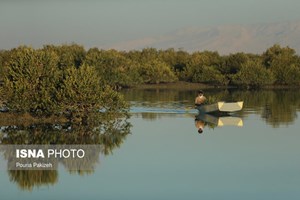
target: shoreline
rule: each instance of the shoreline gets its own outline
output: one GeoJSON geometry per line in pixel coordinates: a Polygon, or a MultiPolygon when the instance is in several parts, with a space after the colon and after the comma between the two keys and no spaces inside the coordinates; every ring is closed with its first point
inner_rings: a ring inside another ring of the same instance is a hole
{"type": "Polygon", "coordinates": [[[181,81],[177,81],[179,82],[168,83],[150,84],[142,84],[135,86],[123,89],[177,89],[188,90],[207,89],[217,89],[228,88],[228,86],[217,86],[200,83],[196,83],[181,81]]]}
{"type": "Polygon", "coordinates": [[[30,126],[28,125],[36,124],[59,123],[65,123],[69,121],[64,117],[60,116],[61,117],[52,115],[48,117],[35,117],[33,116],[28,113],[20,113],[4,112],[0,112],[0,126],[4,126],[21,125],[30,126]]]}
{"type": "Polygon", "coordinates": [[[127,89],[171,89],[186,90],[190,90],[209,89],[231,89],[250,90],[261,90],[267,89],[265,90],[274,89],[300,89],[300,86],[294,85],[293,86],[289,85],[266,85],[259,88],[240,88],[236,86],[232,85],[222,86],[212,85],[200,83],[195,83],[182,81],[178,81],[178,82],[169,83],[149,84],[142,84],[135,86],[127,88],[123,88],[120,90],[127,89]]]}

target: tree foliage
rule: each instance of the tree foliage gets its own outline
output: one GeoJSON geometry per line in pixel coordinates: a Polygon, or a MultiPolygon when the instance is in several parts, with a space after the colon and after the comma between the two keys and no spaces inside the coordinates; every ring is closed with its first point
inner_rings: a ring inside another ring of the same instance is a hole
{"type": "Polygon", "coordinates": [[[236,74],[234,75],[233,80],[234,84],[250,87],[260,87],[267,84],[272,84],[274,80],[272,72],[264,67],[261,62],[260,60],[250,60],[243,64],[242,65],[240,71],[236,74]]]}
{"type": "Polygon", "coordinates": [[[220,85],[226,85],[227,81],[224,75],[222,74],[221,73],[219,69],[221,64],[221,59],[218,53],[216,52],[210,52],[206,51],[202,53],[200,52],[193,53],[190,60],[185,67],[183,76],[185,80],[193,82],[206,83],[220,85]]]}
{"type": "Polygon", "coordinates": [[[203,65],[205,66],[200,66],[194,70],[194,72],[192,76],[192,82],[196,82],[213,84],[220,85],[226,85],[227,83],[227,81],[224,75],[223,75],[213,66],[209,66],[203,65]]]}
{"type": "Polygon", "coordinates": [[[174,73],[169,66],[165,63],[157,59],[155,59],[142,64],[139,70],[141,76],[144,83],[154,83],[159,84],[157,83],[173,82],[177,80],[177,78],[174,73]]]}
{"type": "Polygon", "coordinates": [[[9,110],[17,112],[28,112],[34,115],[61,114],[71,117],[79,115],[80,119],[84,115],[104,108],[108,111],[119,111],[127,106],[125,102],[119,94],[111,89],[108,85],[101,84],[100,79],[95,68],[84,64],[77,67],[76,65],[61,67],[59,57],[53,50],[49,51],[48,48],[37,50],[27,47],[19,47],[11,51],[11,58],[4,66],[4,76],[3,95],[7,103],[9,110]],[[113,107],[111,100],[117,105],[113,107]],[[107,97],[111,97],[108,101],[107,97]]]}
{"type": "Polygon", "coordinates": [[[106,51],[102,50],[98,50],[97,48],[93,48],[88,51],[84,62],[89,65],[95,67],[98,74],[101,79],[101,83],[109,85],[113,87],[124,87],[133,86],[137,84],[141,83],[141,79],[138,73],[138,65],[136,62],[129,59],[122,55],[121,53],[114,50],[110,50],[106,51]]]}
{"type": "Polygon", "coordinates": [[[118,109],[125,105],[121,96],[114,90],[124,87],[130,87],[142,84],[166,83],[178,81],[184,81],[218,85],[234,85],[238,87],[262,87],[269,84],[296,86],[300,86],[300,58],[293,49],[276,45],[272,46],[260,55],[238,53],[222,56],[215,52],[208,51],[189,53],[181,49],[158,50],[154,48],[146,48],[140,51],[136,50],[127,52],[112,50],[101,50],[93,48],[86,51],[83,46],[73,44],[59,46],[45,45],[41,50],[23,46],[10,50],[0,50],[0,105],[5,104],[11,110],[18,112],[28,112],[36,114],[45,114],[79,112],[89,112],[96,109],[103,109],[107,110],[118,109]]]}
{"type": "Polygon", "coordinates": [[[11,51],[11,58],[8,63],[5,64],[4,69],[4,82],[3,89],[7,102],[7,106],[11,109],[19,112],[44,113],[48,114],[53,112],[57,112],[59,108],[57,100],[52,97],[56,95],[58,85],[62,74],[57,68],[58,58],[56,54],[42,50],[37,50],[27,47],[20,47],[11,51]]]}
{"type": "Polygon", "coordinates": [[[59,46],[49,45],[45,45],[44,48],[45,51],[51,51],[55,52],[58,56],[59,57],[58,66],[59,68],[63,68],[67,67],[74,66],[78,68],[83,62],[85,58],[86,52],[83,46],[81,46],[76,44],[72,44],[70,45],[63,45],[59,46]]]}
{"type": "Polygon", "coordinates": [[[57,92],[57,100],[61,105],[64,111],[72,114],[77,113],[88,113],[97,109],[101,108],[103,104],[100,97],[102,94],[102,89],[99,83],[100,83],[99,79],[94,68],[84,65],[79,68],[71,67],[67,68],[61,83],[61,86],[57,92]]]}
{"type": "Polygon", "coordinates": [[[299,56],[297,56],[295,50],[292,49],[288,47],[283,48],[278,45],[274,45],[265,52],[262,56],[263,57],[265,66],[271,70],[275,76],[275,81],[277,84],[286,85],[293,85],[298,84],[299,86],[300,80],[300,63],[299,56]]]}

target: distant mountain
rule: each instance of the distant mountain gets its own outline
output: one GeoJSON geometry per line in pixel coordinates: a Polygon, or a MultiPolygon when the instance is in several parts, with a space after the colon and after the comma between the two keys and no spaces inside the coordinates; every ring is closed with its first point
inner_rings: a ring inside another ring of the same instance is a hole
{"type": "Polygon", "coordinates": [[[182,48],[187,51],[202,51],[204,50],[217,51],[221,54],[226,54],[238,52],[257,53],[261,53],[274,44],[279,44],[283,46],[288,46],[296,50],[298,55],[300,52],[300,21],[296,21],[292,22],[273,23],[265,24],[243,25],[229,25],[206,27],[192,27],[178,30],[166,35],[155,37],[143,38],[116,44],[106,48],[114,48],[120,50],[126,50],[139,49],[147,47],[152,47],[160,49],[175,48],[182,48]]]}

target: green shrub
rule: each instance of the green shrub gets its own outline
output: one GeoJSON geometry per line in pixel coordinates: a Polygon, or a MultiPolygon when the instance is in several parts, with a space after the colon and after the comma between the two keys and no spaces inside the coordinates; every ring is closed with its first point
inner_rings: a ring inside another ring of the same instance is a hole
{"type": "Polygon", "coordinates": [[[164,62],[157,59],[156,60],[152,60],[146,63],[140,65],[139,74],[140,74],[144,83],[156,83],[156,84],[160,83],[164,83],[173,82],[177,80],[178,80],[174,73],[168,65],[164,62]]]}
{"type": "Polygon", "coordinates": [[[264,67],[260,61],[261,60],[250,60],[248,61],[242,65],[241,69],[237,74],[233,76],[233,82],[238,85],[240,86],[253,87],[260,87],[267,84],[271,84],[274,82],[274,78],[272,72],[264,67]]]}
{"type": "Polygon", "coordinates": [[[288,47],[281,47],[278,45],[274,45],[265,52],[262,56],[265,66],[270,69],[273,73],[275,77],[275,82],[276,84],[285,85],[298,85],[300,82],[300,60],[298,55],[297,57],[295,50],[288,47]]]}
{"type": "Polygon", "coordinates": [[[4,66],[4,84],[3,89],[7,106],[12,110],[20,112],[29,112],[38,114],[41,113],[50,113],[59,110],[58,102],[54,99],[62,74],[57,69],[58,56],[52,52],[48,52],[41,50],[37,50],[27,47],[20,47],[11,51],[11,60],[4,66]]]}
{"type": "Polygon", "coordinates": [[[100,78],[95,68],[87,65],[75,66],[71,66],[60,68],[59,63],[59,57],[53,51],[43,50],[37,50],[27,47],[20,47],[11,51],[11,58],[4,68],[5,75],[4,78],[3,95],[9,109],[16,112],[27,112],[34,115],[57,114],[65,114],[71,117],[75,114],[81,117],[91,112],[104,108],[108,111],[121,111],[126,107],[126,103],[120,94],[112,90],[109,86],[100,84],[100,78]]]}
{"type": "Polygon", "coordinates": [[[52,51],[53,52],[57,54],[59,58],[58,63],[58,67],[62,69],[66,67],[74,66],[78,68],[78,67],[82,65],[86,54],[84,47],[76,44],[72,44],[68,45],[63,45],[59,46],[49,45],[45,45],[43,49],[48,52],[52,51]]]}
{"type": "Polygon", "coordinates": [[[135,62],[130,60],[125,57],[120,53],[114,50],[105,51],[103,50],[100,51],[96,48],[89,50],[86,56],[85,63],[91,66],[95,66],[97,72],[101,79],[102,84],[107,84],[113,87],[126,87],[133,86],[142,82],[138,72],[138,64],[135,62]]]}
{"type": "Polygon", "coordinates": [[[61,106],[65,112],[66,111],[73,113],[87,113],[96,111],[100,109],[104,109],[110,111],[117,111],[126,107],[126,103],[122,97],[119,93],[114,91],[108,86],[100,85],[100,79],[97,75],[95,68],[85,65],[78,68],[73,67],[67,69],[66,73],[65,78],[62,83],[62,87],[58,93],[58,100],[63,103],[61,106]]]}
{"type": "Polygon", "coordinates": [[[194,69],[194,72],[192,78],[192,82],[207,83],[215,84],[226,85],[227,83],[225,76],[223,75],[216,69],[212,66],[199,66],[198,68],[194,69]]]}

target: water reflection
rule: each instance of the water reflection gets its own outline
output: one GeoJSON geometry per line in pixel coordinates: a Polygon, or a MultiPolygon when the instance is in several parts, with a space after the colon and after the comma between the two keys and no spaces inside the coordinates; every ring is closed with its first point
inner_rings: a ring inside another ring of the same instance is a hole
{"type": "Polygon", "coordinates": [[[38,187],[48,185],[48,186],[53,185],[58,182],[58,171],[54,170],[9,170],[8,172],[10,181],[15,183],[23,190],[27,190],[31,191],[34,187],[38,187]]]}
{"type": "MultiPolygon", "coordinates": [[[[239,112],[239,117],[242,118],[246,117],[250,114],[256,114],[263,120],[275,128],[281,125],[286,125],[293,124],[297,116],[297,112],[300,108],[300,90],[293,89],[289,90],[260,90],[252,91],[230,90],[206,90],[205,92],[206,96],[210,102],[225,101],[235,101],[244,100],[244,106],[243,110],[239,112]]],[[[141,110],[139,113],[134,113],[134,115],[149,120],[156,120],[166,115],[169,117],[176,117],[176,114],[189,114],[194,113],[193,107],[195,95],[197,91],[185,90],[168,90],[165,89],[161,90],[131,90],[124,92],[126,99],[131,102],[131,106],[145,108],[145,112],[141,110]],[[177,113],[166,113],[164,109],[177,110],[177,113]],[[148,112],[147,108],[157,108],[157,112],[148,112]]]]}
{"type": "Polygon", "coordinates": [[[202,134],[203,132],[203,128],[204,130],[205,123],[202,119],[198,118],[197,117],[196,115],[195,120],[195,127],[196,127],[199,134],[202,134]]]}
{"type": "MultiPolygon", "coordinates": [[[[100,162],[99,159],[100,155],[110,155],[115,148],[119,148],[126,138],[130,131],[131,124],[127,121],[128,117],[120,117],[97,115],[97,117],[90,119],[88,125],[70,123],[60,124],[43,124],[9,125],[1,124],[0,135],[0,143],[2,147],[6,145],[17,145],[21,144],[34,145],[43,145],[50,144],[52,145],[65,144],[63,145],[72,144],[90,145],[94,148],[90,148],[85,153],[86,156],[82,159],[64,159],[60,160],[60,164],[71,173],[73,173],[81,175],[93,173],[96,164],[100,162]]],[[[44,185],[52,185],[56,183],[58,179],[58,170],[8,170],[9,177],[11,181],[16,183],[22,190],[31,190],[35,187],[38,187],[44,185]]],[[[11,156],[12,154],[8,148],[3,148],[4,152],[2,152],[8,164],[13,161],[11,156]]]]}
{"type": "MultiPolygon", "coordinates": [[[[139,134],[146,129],[142,139],[138,138],[137,144],[142,144],[139,150],[143,151],[144,146],[151,143],[151,145],[158,141],[163,141],[160,133],[175,131],[179,136],[184,135],[184,138],[180,138],[174,147],[170,152],[174,152],[186,137],[193,137],[187,134],[183,134],[179,131],[186,133],[190,126],[192,133],[199,131],[199,127],[203,127],[203,131],[223,125],[243,126],[243,119],[247,123],[245,119],[251,114],[276,128],[282,125],[289,125],[294,124],[297,117],[297,112],[300,108],[300,94],[299,90],[276,90],[246,91],[228,90],[224,91],[216,90],[205,90],[206,97],[216,101],[221,100],[229,101],[244,100],[244,109],[234,116],[214,116],[206,115],[198,116],[193,107],[196,91],[184,90],[130,90],[124,92],[125,97],[133,106],[143,108],[138,112],[131,114],[137,117],[136,123],[142,122],[144,126],[138,125],[136,130],[139,134]],[[167,123],[173,124],[178,122],[180,125],[164,129],[167,123]],[[157,123],[147,123],[139,118],[153,121],[157,119],[157,123]],[[160,126],[154,127],[160,123],[158,119],[167,118],[167,121],[162,121],[160,126]],[[162,132],[151,134],[146,134],[158,130],[162,132]],[[176,132],[181,126],[186,128],[176,132]],[[153,137],[153,142],[149,142],[149,138],[153,137]],[[144,127],[150,125],[150,130],[144,127]]],[[[96,164],[100,162],[99,155],[110,155],[115,149],[120,147],[130,132],[131,125],[127,121],[126,117],[122,118],[110,117],[97,117],[93,120],[88,121],[86,125],[73,123],[57,124],[48,124],[8,123],[4,120],[0,120],[0,145],[17,144],[95,144],[100,148],[91,151],[83,164],[88,165],[81,168],[89,168],[92,170],[83,170],[80,168],[74,171],[74,165],[78,164],[72,160],[64,160],[60,162],[61,166],[66,169],[71,173],[82,175],[93,173],[96,164]]],[[[40,170],[30,171],[10,170],[8,173],[10,180],[15,183],[23,190],[31,190],[37,187],[56,184],[58,182],[59,170],[40,170]]],[[[132,147],[133,160],[138,160],[142,159],[151,160],[151,164],[160,162],[166,158],[156,162],[143,155],[137,159],[134,156],[140,156],[135,154],[136,146],[132,147]]],[[[209,148],[202,143],[203,146],[193,143],[194,138],[185,143],[186,147],[197,145],[197,148],[209,148]]],[[[194,152],[187,150],[190,148],[185,148],[185,154],[182,154],[181,159],[187,159],[191,156],[184,156],[194,152]]],[[[170,143],[162,143],[161,148],[166,151],[169,147],[170,143]]],[[[224,141],[221,134],[216,134],[212,139],[221,138],[217,141],[224,141]]],[[[176,142],[176,139],[170,137],[166,134],[169,141],[176,142]]],[[[204,151],[202,151],[204,160],[208,154],[204,151]]],[[[166,172],[175,166],[175,164],[170,167],[168,166],[166,172]]],[[[5,156],[12,152],[1,152],[5,156]]],[[[219,164],[215,166],[218,171],[220,165],[219,164]]],[[[237,151],[234,149],[229,155],[237,151]]],[[[212,141],[210,144],[219,144],[212,141]]],[[[156,159],[157,153],[152,158],[156,159]]],[[[154,152],[151,148],[148,152],[154,152]]],[[[176,162],[179,157],[176,155],[176,162]]],[[[218,151],[215,155],[219,155],[218,151]]],[[[254,151],[251,149],[250,153],[254,151]]],[[[235,158],[232,160],[239,160],[235,158]]]]}
{"type": "MultiPolygon", "coordinates": [[[[259,115],[260,115],[263,120],[268,124],[272,125],[274,127],[278,127],[281,125],[286,125],[293,124],[297,116],[297,111],[300,107],[300,90],[268,90],[266,91],[250,91],[244,92],[238,91],[233,94],[233,96],[238,96],[241,98],[245,99],[245,104],[247,105],[248,111],[253,111],[259,115]]],[[[243,112],[246,116],[247,110],[243,112]]]]}
{"type": "Polygon", "coordinates": [[[203,130],[205,126],[207,126],[211,128],[217,127],[230,126],[234,126],[241,127],[243,126],[243,122],[242,118],[228,114],[211,114],[199,113],[199,114],[195,116],[195,125],[199,133],[201,134],[204,130],[203,130]]]}

